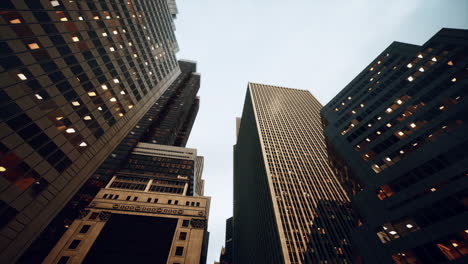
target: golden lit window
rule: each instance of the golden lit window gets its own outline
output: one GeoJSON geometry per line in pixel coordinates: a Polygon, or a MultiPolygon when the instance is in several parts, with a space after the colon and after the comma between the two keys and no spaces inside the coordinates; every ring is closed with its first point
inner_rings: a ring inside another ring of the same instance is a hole
{"type": "Polygon", "coordinates": [[[104,36],[107,36],[107,34],[108,33],[104,32],[103,31],[102,36],[106,37],[104,36]]]}
{"type": "Polygon", "coordinates": [[[115,48],[113,47],[111,47],[109,48],[111,52],[114,52],[115,50],[115,48]]]}
{"type": "Polygon", "coordinates": [[[415,123],[411,123],[410,126],[411,128],[415,128],[416,126],[416,124],[415,123]]]}
{"type": "Polygon", "coordinates": [[[368,142],[370,142],[372,141],[368,138],[364,139],[368,142]]]}
{"type": "Polygon", "coordinates": [[[76,131],[72,128],[68,128],[67,130],[66,128],[66,133],[75,133],[76,131]]]}
{"type": "Polygon", "coordinates": [[[102,107],[98,107],[98,110],[101,111],[103,110],[102,107]]]}
{"type": "Polygon", "coordinates": [[[406,79],[411,82],[415,79],[411,76],[410,76],[406,79]]]}
{"type": "Polygon", "coordinates": [[[132,43],[130,42],[127,44],[130,46],[132,46],[132,43]]]}
{"type": "Polygon", "coordinates": [[[84,142],[82,142],[78,145],[81,147],[86,147],[87,145],[87,143],[83,141],[84,142]]]}
{"type": "Polygon", "coordinates": [[[373,71],[375,69],[372,67],[368,70],[373,71]]]}
{"type": "Polygon", "coordinates": [[[399,99],[395,102],[400,105],[404,102],[400,99],[399,99]]]}
{"type": "Polygon", "coordinates": [[[137,54],[133,54],[133,55],[135,58],[139,56],[137,54]]]}
{"type": "Polygon", "coordinates": [[[385,160],[391,162],[392,161],[390,157],[386,157],[385,160]]]}
{"type": "Polygon", "coordinates": [[[133,108],[133,105],[128,105],[129,110],[130,109],[133,108]]]}
{"type": "Polygon", "coordinates": [[[455,82],[458,80],[455,78],[454,78],[450,81],[455,82]]]}
{"type": "Polygon", "coordinates": [[[57,119],[58,121],[64,118],[60,116],[61,117],[56,117],[56,121],[57,119]]]}
{"type": "Polygon", "coordinates": [[[78,19],[80,20],[84,20],[82,16],[79,16],[78,19]]]}
{"type": "Polygon", "coordinates": [[[449,66],[453,66],[454,65],[452,61],[450,61],[447,63],[449,66]]]}
{"type": "Polygon", "coordinates": [[[125,33],[126,33],[126,30],[125,29],[121,30],[125,33]]]}
{"type": "Polygon", "coordinates": [[[118,83],[121,82],[117,79],[113,79],[114,83],[118,83]]]}
{"type": "Polygon", "coordinates": [[[108,16],[106,16],[106,19],[110,19],[111,18],[108,14],[108,16]]]}
{"type": "Polygon", "coordinates": [[[420,53],[417,57],[422,59],[423,57],[422,53],[421,55],[420,53]]]}
{"type": "Polygon", "coordinates": [[[60,20],[61,21],[65,22],[68,21],[67,17],[61,17],[60,20]]]}
{"type": "Polygon", "coordinates": [[[437,62],[437,58],[435,57],[434,56],[431,60],[434,62],[437,62]]]}
{"type": "Polygon", "coordinates": [[[121,117],[123,117],[125,115],[122,113],[117,114],[121,117]]]}
{"type": "Polygon", "coordinates": [[[99,16],[94,16],[93,19],[98,20],[99,20],[99,16]]]}
{"type": "Polygon", "coordinates": [[[378,61],[377,64],[381,64],[381,61],[378,61]]]}
{"type": "Polygon", "coordinates": [[[434,192],[438,189],[434,188],[429,189],[432,191],[430,192],[434,192]]]}
{"type": "Polygon", "coordinates": [[[404,132],[400,131],[399,131],[396,133],[400,136],[403,136],[404,134],[404,132]]]}
{"type": "Polygon", "coordinates": [[[402,150],[399,151],[400,154],[404,154],[404,151],[402,150]]]}
{"type": "Polygon", "coordinates": [[[74,42],[78,42],[79,40],[79,38],[77,36],[73,36],[72,39],[74,42]]]}
{"type": "Polygon", "coordinates": [[[425,71],[423,67],[420,67],[419,70],[420,72],[424,72],[425,71]]]}
{"type": "Polygon", "coordinates": [[[9,23],[12,24],[18,24],[22,23],[20,19],[16,18],[17,19],[13,19],[9,20],[9,23]]]}
{"type": "Polygon", "coordinates": [[[54,7],[59,6],[60,5],[59,1],[53,0],[54,1],[50,1],[51,5],[54,7]]]}
{"type": "Polygon", "coordinates": [[[377,131],[376,134],[381,135],[381,132],[379,131],[377,131]]]}
{"type": "Polygon", "coordinates": [[[102,86],[101,84],[101,88],[104,90],[107,90],[108,89],[107,85],[103,84],[102,86]]]}
{"type": "Polygon", "coordinates": [[[439,110],[443,110],[445,107],[444,106],[440,106],[439,109],[439,110]]]}
{"type": "Polygon", "coordinates": [[[35,97],[40,100],[44,99],[43,98],[41,95],[37,94],[35,94],[35,97]]]}
{"type": "Polygon", "coordinates": [[[412,65],[414,64],[411,63],[407,64],[408,69],[409,68],[412,68],[414,66],[412,65]]]}
{"type": "Polygon", "coordinates": [[[387,113],[391,113],[393,110],[390,108],[388,108],[384,111],[387,113]]]}
{"type": "Polygon", "coordinates": [[[360,104],[360,106],[362,109],[365,105],[364,104],[360,104]]]}
{"type": "Polygon", "coordinates": [[[92,119],[91,116],[86,116],[82,119],[87,120],[91,120],[92,119]]]}
{"type": "Polygon", "coordinates": [[[94,92],[88,92],[88,95],[92,97],[96,96],[97,94],[94,92]]]}
{"type": "Polygon", "coordinates": [[[26,80],[27,78],[25,74],[21,73],[17,74],[17,77],[21,80],[26,80]]]}
{"type": "Polygon", "coordinates": [[[73,101],[71,102],[73,106],[80,106],[80,103],[77,101],[73,101]]]}
{"type": "Polygon", "coordinates": [[[125,95],[125,91],[121,91],[120,94],[125,95]]]}
{"type": "Polygon", "coordinates": [[[5,167],[1,166],[0,167],[0,172],[5,172],[7,169],[5,167]]]}
{"type": "Polygon", "coordinates": [[[356,111],[354,110],[350,111],[353,113],[351,114],[356,114],[356,111]]]}
{"type": "Polygon", "coordinates": [[[112,102],[116,102],[118,100],[114,97],[109,100],[112,102]]]}
{"type": "Polygon", "coordinates": [[[392,127],[391,123],[387,123],[386,126],[390,128],[391,127],[392,127]]]}
{"type": "Polygon", "coordinates": [[[30,43],[28,44],[27,44],[29,49],[33,50],[41,48],[40,47],[38,43],[30,43]]]}
{"type": "Polygon", "coordinates": [[[116,34],[114,35],[118,34],[118,31],[117,30],[113,30],[113,34],[116,34]]]}

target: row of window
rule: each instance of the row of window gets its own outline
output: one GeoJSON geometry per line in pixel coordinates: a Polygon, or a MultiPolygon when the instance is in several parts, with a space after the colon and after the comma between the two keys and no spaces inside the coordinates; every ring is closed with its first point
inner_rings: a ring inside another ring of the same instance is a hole
{"type": "MultiPolygon", "coordinates": [[[[108,194],[104,194],[102,198],[105,199],[113,199],[117,200],[120,196],[118,195],[108,194]]],[[[200,207],[200,202],[189,201],[185,201],[185,206],[191,206],[200,207]]],[[[130,201],[130,200],[134,201],[138,201],[139,196],[134,196],[132,199],[132,196],[127,196],[125,200],[130,201]]],[[[150,202],[156,203],[160,202],[158,198],[147,198],[147,202],[152,203],[150,202]]],[[[173,200],[169,199],[168,201],[167,199],[167,204],[170,204],[179,205],[179,200],[173,200]]]]}

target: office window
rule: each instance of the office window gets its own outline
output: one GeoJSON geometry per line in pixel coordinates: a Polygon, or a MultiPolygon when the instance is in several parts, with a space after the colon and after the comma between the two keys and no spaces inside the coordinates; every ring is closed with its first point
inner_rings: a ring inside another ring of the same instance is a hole
{"type": "Polygon", "coordinates": [[[184,248],[182,247],[176,247],[176,250],[175,255],[178,256],[182,256],[183,254],[183,252],[184,248]]]}
{"type": "Polygon", "coordinates": [[[82,241],[80,240],[73,240],[71,244],[69,245],[69,249],[76,249],[80,243],[82,241]]]}
{"type": "Polygon", "coordinates": [[[80,231],[78,232],[81,233],[87,233],[90,228],[90,225],[83,225],[80,231]]]}
{"type": "Polygon", "coordinates": [[[168,204],[172,204],[172,200],[168,200],[168,204]]]}
{"type": "Polygon", "coordinates": [[[147,201],[147,202],[151,202],[152,198],[148,198],[147,201]]]}
{"type": "Polygon", "coordinates": [[[181,232],[179,235],[179,240],[186,240],[187,234],[187,232],[181,232]]]}
{"type": "Polygon", "coordinates": [[[137,201],[138,197],[134,197],[133,200],[133,201],[137,201]]]}
{"type": "Polygon", "coordinates": [[[130,200],[131,196],[127,196],[126,200],[128,200],[126,201],[130,200]]]}
{"type": "Polygon", "coordinates": [[[182,226],[184,227],[188,227],[190,222],[189,220],[183,220],[182,226]]]}

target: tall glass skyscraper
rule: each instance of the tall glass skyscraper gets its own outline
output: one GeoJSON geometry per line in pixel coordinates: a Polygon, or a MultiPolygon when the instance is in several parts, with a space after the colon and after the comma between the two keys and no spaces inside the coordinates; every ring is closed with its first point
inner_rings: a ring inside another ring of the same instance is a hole
{"type": "Polygon", "coordinates": [[[348,232],[353,223],[353,216],[348,206],[349,200],[341,187],[327,161],[327,156],[319,112],[322,106],[309,91],[253,83],[249,82],[236,144],[234,148],[234,177],[233,258],[235,263],[352,263],[348,232]]]}
{"type": "Polygon", "coordinates": [[[330,160],[340,179],[353,201],[353,206],[360,220],[351,237],[355,251],[364,263],[406,264],[447,263],[466,263],[468,259],[468,125],[468,30],[443,29],[421,46],[398,42],[394,42],[381,53],[321,111],[330,160]]]}
{"type": "Polygon", "coordinates": [[[177,12],[174,1],[160,0],[64,1],[60,0],[30,1],[1,0],[0,24],[2,24],[0,70],[1,85],[0,94],[0,212],[0,263],[13,263],[50,222],[117,146],[153,107],[157,101],[181,72],[175,56],[178,46],[175,37],[173,19],[177,12]]]}

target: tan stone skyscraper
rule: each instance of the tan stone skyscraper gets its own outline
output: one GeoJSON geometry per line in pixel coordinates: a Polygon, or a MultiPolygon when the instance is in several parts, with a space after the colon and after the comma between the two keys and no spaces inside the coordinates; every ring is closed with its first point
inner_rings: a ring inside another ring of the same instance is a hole
{"type": "Polygon", "coordinates": [[[348,239],[348,230],[353,224],[353,217],[348,206],[349,200],[337,180],[332,170],[328,165],[319,112],[322,106],[309,91],[249,83],[236,145],[234,147],[234,263],[352,263],[348,239]]]}

